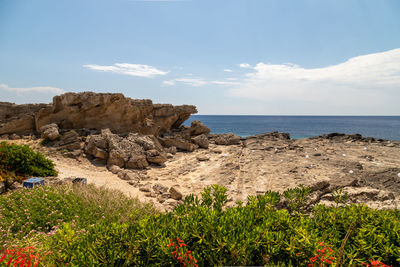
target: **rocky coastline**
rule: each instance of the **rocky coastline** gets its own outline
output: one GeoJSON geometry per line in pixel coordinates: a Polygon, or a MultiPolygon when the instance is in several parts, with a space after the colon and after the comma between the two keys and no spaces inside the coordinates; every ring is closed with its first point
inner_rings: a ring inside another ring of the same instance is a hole
{"type": "Polygon", "coordinates": [[[230,206],[237,201],[245,201],[249,195],[263,194],[269,190],[281,192],[301,184],[312,188],[311,205],[318,203],[331,204],[333,190],[340,189],[349,194],[350,202],[365,203],[374,208],[397,208],[400,203],[400,142],[336,133],[292,141],[289,134],[275,132],[243,138],[230,133],[222,134],[210,134],[210,129],[199,121],[192,122],[190,128],[181,124],[197,111],[196,107],[188,105],[176,106],[165,104],[153,104],[151,100],[134,100],[119,94],[69,93],[54,97],[53,103],[20,105],[0,102],[0,139],[29,145],[47,153],[55,162],[60,174],[57,178],[49,179],[49,182],[59,182],[74,177],[86,177],[90,183],[116,188],[133,197],[152,202],[160,209],[168,210],[181,201],[184,196],[191,193],[199,194],[205,186],[218,183],[228,189],[230,206]]]}

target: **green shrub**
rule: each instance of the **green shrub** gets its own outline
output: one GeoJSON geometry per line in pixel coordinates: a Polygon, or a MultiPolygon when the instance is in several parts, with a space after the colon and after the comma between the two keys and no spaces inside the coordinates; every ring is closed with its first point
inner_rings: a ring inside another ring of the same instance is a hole
{"type": "Polygon", "coordinates": [[[9,171],[13,171],[20,175],[28,175],[45,177],[48,176],[56,176],[57,174],[52,161],[46,158],[39,152],[34,151],[26,145],[8,144],[5,142],[0,142],[0,168],[9,171]]]}
{"type": "Polygon", "coordinates": [[[341,266],[360,266],[373,260],[381,261],[392,266],[400,266],[400,210],[375,210],[363,205],[354,205],[330,207],[319,205],[314,208],[311,213],[302,213],[303,200],[307,197],[307,189],[303,187],[281,195],[275,192],[268,192],[264,195],[249,197],[246,204],[242,203],[234,207],[226,207],[226,189],[220,186],[207,187],[200,197],[192,195],[186,197],[183,204],[177,206],[172,212],[158,213],[119,194],[90,186],[86,188],[76,187],[38,188],[11,193],[0,201],[0,237],[5,235],[9,239],[24,238],[29,229],[45,228],[49,235],[41,235],[41,251],[52,251],[42,264],[46,266],[60,266],[60,263],[68,263],[72,266],[180,266],[172,253],[170,245],[171,239],[184,240],[190,255],[197,259],[198,266],[245,265],[297,266],[306,266],[321,258],[321,249],[329,248],[329,260],[336,264],[340,262],[341,266]],[[293,203],[289,210],[277,208],[281,198],[288,196],[284,201],[293,203]],[[27,222],[34,222],[32,228],[27,222]],[[59,230],[51,232],[54,226],[59,230]],[[14,234],[7,234],[8,229],[14,234]],[[27,210],[28,205],[34,207],[27,210]]]}
{"type": "MultiPolygon", "coordinates": [[[[264,195],[249,197],[247,204],[229,208],[223,207],[226,200],[226,189],[219,186],[213,186],[205,189],[200,199],[192,195],[185,198],[184,204],[176,207],[174,211],[158,214],[147,214],[138,219],[121,224],[112,224],[102,223],[83,232],[72,229],[70,224],[64,224],[59,232],[48,241],[48,248],[56,247],[57,249],[50,264],[56,264],[58,258],[75,266],[90,265],[117,266],[179,266],[168,245],[171,238],[179,238],[184,240],[193,257],[197,259],[199,266],[244,265],[306,266],[312,258],[319,253],[320,242],[333,249],[330,255],[336,260],[340,257],[342,266],[359,265],[372,259],[396,266],[400,264],[400,212],[396,210],[381,211],[371,209],[362,205],[354,205],[339,207],[316,206],[311,214],[294,214],[285,209],[279,210],[276,207],[281,196],[275,192],[268,192],[264,195]]],[[[306,194],[300,187],[296,197],[289,196],[293,203],[300,203],[306,194]]],[[[296,209],[302,205],[295,204],[296,209]]]]}

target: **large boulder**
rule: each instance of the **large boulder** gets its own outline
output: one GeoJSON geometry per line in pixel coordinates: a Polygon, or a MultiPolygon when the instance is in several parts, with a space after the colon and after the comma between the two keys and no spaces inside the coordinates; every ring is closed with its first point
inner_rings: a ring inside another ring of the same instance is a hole
{"type": "Polygon", "coordinates": [[[193,138],[192,139],[193,143],[194,143],[200,147],[203,148],[208,148],[209,146],[209,141],[206,135],[204,134],[202,134],[197,136],[193,138]]]}
{"type": "Polygon", "coordinates": [[[60,134],[59,133],[59,129],[57,125],[58,124],[53,123],[44,126],[40,128],[41,137],[52,141],[58,138],[60,134]]]}
{"type": "Polygon", "coordinates": [[[162,165],[167,159],[167,155],[158,141],[153,135],[141,135],[136,133],[132,133],[126,136],[121,136],[113,133],[108,129],[103,129],[99,135],[91,135],[87,137],[85,149],[86,154],[92,155],[93,157],[107,161],[107,166],[113,166],[113,165],[130,169],[143,169],[147,167],[152,163],[162,165]]]}
{"type": "Polygon", "coordinates": [[[191,136],[195,136],[203,134],[207,134],[210,133],[210,129],[206,126],[200,121],[197,120],[192,122],[190,128],[188,128],[188,130],[191,136]]]}

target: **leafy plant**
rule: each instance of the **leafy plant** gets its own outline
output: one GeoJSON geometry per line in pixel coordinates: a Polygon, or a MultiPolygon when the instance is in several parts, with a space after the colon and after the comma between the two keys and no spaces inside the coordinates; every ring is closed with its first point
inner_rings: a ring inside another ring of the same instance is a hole
{"type": "Polygon", "coordinates": [[[308,197],[311,192],[311,188],[303,186],[304,185],[299,185],[299,187],[293,188],[287,189],[289,190],[284,191],[283,195],[288,202],[288,206],[290,211],[294,213],[300,214],[303,210],[304,209],[307,202],[308,197]]]}
{"type": "Polygon", "coordinates": [[[51,160],[47,159],[39,152],[34,151],[26,145],[9,144],[5,142],[0,142],[0,168],[7,171],[12,171],[19,175],[28,175],[45,177],[48,176],[54,176],[58,174],[54,168],[54,164],[51,160]]]}

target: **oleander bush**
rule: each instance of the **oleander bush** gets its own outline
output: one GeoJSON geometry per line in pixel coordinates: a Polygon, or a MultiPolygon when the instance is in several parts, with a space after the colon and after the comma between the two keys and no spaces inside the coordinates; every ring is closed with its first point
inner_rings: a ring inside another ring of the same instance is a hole
{"type": "Polygon", "coordinates": [[[54,164],[51,160],[47,159],[39,152],[35,152],[29,147],[25,145],[9,144],[5,142],[0,142],[0,169],[5,171],[14,172],[18,176],[39,176],[44,177],[51,176],[55,176],[58,174],[54,168],[54,164]]]}
{"type": "MultiPolygon", "coordinates": [[[[47,230],[48,235],[41,235],[39,250],[47,255],[40,264],[44,266],[59,266],[66,264],[73,266],[184,266],[258,265],[281,266],[363,266],[385,266],[381,262],[393,266],[400,266],[400,210],[375,210],[363,205],[338,205],[331,207],[321,205],[315,206],[311,212],[305,212],[304,205],[309,190],[304,187],[293,189],[282,195],[275,192],[268,192],[263,195],[249,197],[246,203],[238,203],[233,207],[226,207],[227,199],[226,188],[215,185],[205,189],[200,197],[192,195],[186,197],[183,204],[177,206],[172,212],[158,213],[147,206],[141,206],[137,203],[123,204],[129,200],[122,196],[117,202],[115,196],[104,189],[75,187],[63,188],[36,188],[30,191],[13,192],[1,201],[1,207],[8,202],[18,202],[22,204],[10,204],[5,215],[2,210],[1,229],[6,230],[11,229],[13,234],[6,234],[2,241],[7,241],[9,246],[31,231],[22,226],[29,221],[47,230]],[[282,200],[287,201],[289,209],[277,209],[282,200]],[[23,211],[32,200],[35,204],[33,210],[23,211]],[[57,221],[61,211],[63,221],[57,221]],[[96,192],[87,194],[85,190],[96,192]]],[[[22,245],[29,246],[30,239],[22,245]]]]}

